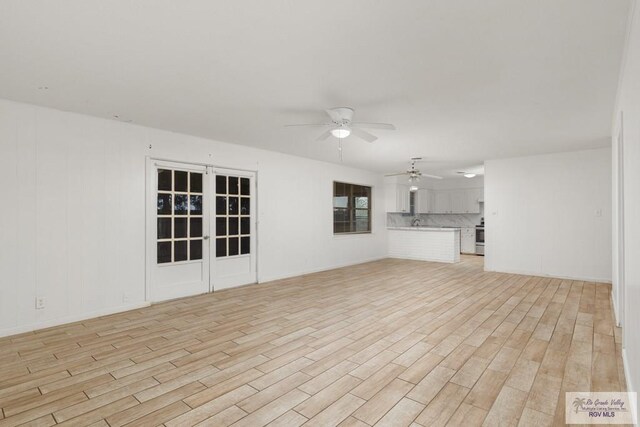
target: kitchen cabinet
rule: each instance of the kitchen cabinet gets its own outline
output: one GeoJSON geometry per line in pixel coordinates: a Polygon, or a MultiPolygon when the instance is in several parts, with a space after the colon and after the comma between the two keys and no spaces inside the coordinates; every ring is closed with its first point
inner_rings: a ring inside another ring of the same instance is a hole
{"type": "Polygon", "coordinates": [[[484,192],[482,188],[478,188],[476,189],[470,189],[466,190],[466,212],[471,213],[480,213],[480,202],[483,201],[483,196],[484,192]]]}
{"type": "Polygon", "coordinates": [[[417,197],[416,212],[418,214],[425,214],[434,213],[435,209],[435,195],[433,191],[428,189],[418,189],[416,196],[417,197]]]}
{"type": "Polygon", "coordinates": [[[461,236],[460,234],[461,241],[460,245],[461,253],[470,254],[475,254],[475,248],[476,238],[475,227],[462,227],[461,230],[461,236]]]}
{"type": "Polygon", "coordinates": [[[409,186],[401,184],[392,184],[390,183],[385,185],[385,198],[386,212],[397,212],[406,213],[410,211],[409,200],[409,186]]]}
{"type": "Polygon", "coordinates": [[[451,199],[449,191],[444,191],[440,190],[435,192],[435,208],[434,213],[451,213],[451,199]]]}
{"type": "MultiPolygon", "coordinates": [[[[463,189],[435,190],[420,188],[415,195],[415,214],[451,214],[480,213],[480,207],[479,203],[482,199],[483,195],[483,188],[463,189]]],[[[410,212],[409,195],[409,185],[393,183],[385,183],[386,212],[405,213],[410,212]]]]}
{"type": "Polygon", "coordinates": [[[441,190],[435,190],[435,208],[432,213],[449,214],[480,213],[479,201],[481,200],[483,193],[483,189],[463,189],[441,190]]]}
{"type": "Polygon", "coordinates": [[[450,204],[450,213],[468,213],[467,200],[467,190],[449,190],[450,204]]]}

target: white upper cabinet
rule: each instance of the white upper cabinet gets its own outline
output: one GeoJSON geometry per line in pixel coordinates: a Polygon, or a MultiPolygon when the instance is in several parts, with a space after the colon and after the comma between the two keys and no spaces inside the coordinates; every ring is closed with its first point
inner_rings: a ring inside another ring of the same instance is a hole
{"type": "MultiPolygon", "coordinates": [[[[439,190],[433,190],[421,188],[415,193],[415,214],[451,214],[480,213],[480,207],[479,203],[482,199],[483,195],[483,188],[463,189],[439,190]]],[[[393,183],[385,183],[386,212],[405,213],[410,213],[409,196],[409,185],[393,183]]]]}
{"type": "Polygon", "coordinates": [[[467,195],[466,190],[450,190],[450,213],[468,213],[467,202],[467,195]]]}
{"type": "Polygon", "coordinates": [[[478,188],[476,189],[472,189],[466,190],[466,212],[471,213],[480,213],[480,207],[479,203],[483,200],[483,196],[484,192],[482,188],[478,188]]]}
{"type": "Polygon", "coordinates": [[[406,213],[410,211],[409,202],[409,186],[401,184],[389,183],[385,185],[385,199],[386,212],[397,212],[406,213]]]}
{"type": "Polygon", "coordinates": [[[435,195],[433,191],[428,189],[418,189],[416,196],[417,197],[416,212],[418,214],[426,214],[435,212],[435,195]]]}
{"type": "Polygon", "coordinates": [[[435,208],[434,213],[451,213],[451,199],[449,191],[435,191],[435,208]]]}
{"type": "Polygon", "coordinates": [[[453,214],[476,213],[480,213],[480,207],[479,203],[482,199],[483,189],[479,188],[475,189],[464,189],[442,190],[435,190],[435,208],[431,213],[437,213],[444,214],[448,213],[453,214]]]}

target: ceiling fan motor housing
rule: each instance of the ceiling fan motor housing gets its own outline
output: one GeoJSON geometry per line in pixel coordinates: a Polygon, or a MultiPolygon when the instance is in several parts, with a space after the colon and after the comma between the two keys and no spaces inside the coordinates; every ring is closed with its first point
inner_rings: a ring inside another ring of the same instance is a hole
{"type": "Polygon", "coordinates": [[[339,125],[345,125],[351,122],[353,118],[354,112],[353,108],[347,107],[337,107],[330,110],[335,112],[337,117],[338,117],[342,120],[334,121],[339,125]]]}

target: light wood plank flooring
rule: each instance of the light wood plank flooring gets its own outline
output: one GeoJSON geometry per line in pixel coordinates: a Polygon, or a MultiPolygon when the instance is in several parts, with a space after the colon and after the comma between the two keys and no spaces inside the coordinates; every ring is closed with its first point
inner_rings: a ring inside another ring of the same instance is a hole
{"type": "Polygon", "coordinates": [[[564,424],[564,391],[608,391],[625,389],[620,353],[620,335],[611,318],[610,285],[566,280],[483,272],[481,257],[464,257],[461,263],[452,265],[392,259],[168,302],[143,309],[0,339],[0,427],[20,425],[79,425],[112,426],[135,425],[331,426],[544,425],[564,424]]]}

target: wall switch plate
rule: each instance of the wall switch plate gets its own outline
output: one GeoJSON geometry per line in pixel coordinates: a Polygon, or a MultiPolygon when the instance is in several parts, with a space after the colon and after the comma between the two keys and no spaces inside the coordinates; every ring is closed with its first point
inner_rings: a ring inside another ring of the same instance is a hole
{"type": "Polygon", "coordinates": [[[35,303],[36,307],[34,308],[39,309],[44,309],[45,307],[45,301],[44,297],[36,297],[36,301],[35,303]]]}
{"type": "Polygon", "coordinates": [[[595,216],[597,217],[601,217],[602,215],[602,209],[597,209],[595,212],[595,216]]]}

